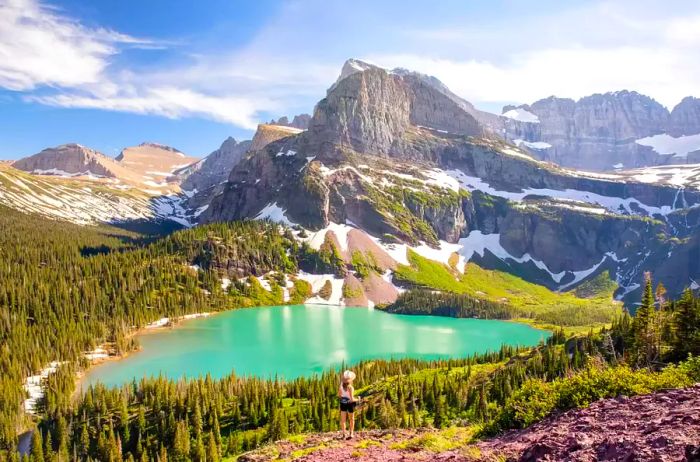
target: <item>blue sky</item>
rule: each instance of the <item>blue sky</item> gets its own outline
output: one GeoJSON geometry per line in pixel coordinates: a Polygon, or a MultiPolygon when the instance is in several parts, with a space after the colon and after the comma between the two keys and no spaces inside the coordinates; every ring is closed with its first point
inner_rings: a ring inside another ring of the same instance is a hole
{"type": "Polygon", "coordinates": [[[498,112],[503,104],[526,103],[551,95],[576,98],[592,93],[628,89],[648,94],[670,108],[686,95],[700,95],[700,1],[583,1],[445,0],[437,2],[356,0],[345,2],[329,0],[256,1],[114,0],[0,0],[0,159],[15,159],[61,143],[78,142],[115,156],[123,147],[149,140],[171,145],[192,155],[203,156],[215,149],[228,136],[250,138],[257,123],[276,117],[311,111],[349,57],[364,59],[388,68],[405,67],[437,76],[455,92],[482,108],[498,112]]]}

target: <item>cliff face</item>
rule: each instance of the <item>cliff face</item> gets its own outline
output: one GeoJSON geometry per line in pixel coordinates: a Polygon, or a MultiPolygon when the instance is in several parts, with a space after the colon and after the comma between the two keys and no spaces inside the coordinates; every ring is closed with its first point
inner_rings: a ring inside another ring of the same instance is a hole
{"type": "Polygon", "coordinates": [[[300,133],[302,130],[295,128],[281,125],[267,124],[259,124],[248,150],[253,151],[257,151],[264,148],[265,146],[274,141],[300,133]]]}
{"type": "Polygon", "coordinates": [[[506,138],[513,140],[518,139],[533,143],[539,142],[552,145],[544,149],[534,150],[538,157],[568,167],[593,170],[610,170],[622,166],[629,168],[664,163],[658,154],[647,147],[637,144],[636,140],[663,133],[669,122],[670,115],[664,107],[652,99],[634,92],[622,91],[613,93],[598,94],[583,98],[576,102],[572,100],[552,97],[538,101],[529,106],[519,107],[537,116],[538,122],[532,123],[513,121],[506,126],[506,138]]]}
{"type": "Polygon", "coordinates": [[[483,131],[477,120],[450,97],[412,74],[391,72],[371,65],[350,61],[345,65],[337,82],[331,87],[326,98],[318,103],[309,126],[309,139],[319,145],[332,144],[358,151],[383,156],[405,156],[405,136],[412,127],[425,126],[459,135],[479,135],[483,131]]]}

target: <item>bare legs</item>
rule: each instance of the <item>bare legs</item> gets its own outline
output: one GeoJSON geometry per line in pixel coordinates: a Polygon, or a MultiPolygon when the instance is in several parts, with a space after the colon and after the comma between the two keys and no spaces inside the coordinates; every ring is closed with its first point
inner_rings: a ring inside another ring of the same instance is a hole
{"type": "Polygon", "coordinates": [[[340,415],[340,423],[343,440],[347,437],[346,428],[346,421],[349,422],[349,436],[350,438],[354,437],[354,425],[355,427],[354,413],[349,413],[341,410],[340,415]]]}
{"type": "MultiPolygon", "coordinates": [[[[346,422],[347,412],[341,410],[340,415],[340,422],[342,434],[342,437],[345,438],[346,436],[346,422]]],[[[351,416],[350,422],[351,421],[350,425],[351,431],[351,433],[354,426],[354,418],[353,420],[351,416]]]]}

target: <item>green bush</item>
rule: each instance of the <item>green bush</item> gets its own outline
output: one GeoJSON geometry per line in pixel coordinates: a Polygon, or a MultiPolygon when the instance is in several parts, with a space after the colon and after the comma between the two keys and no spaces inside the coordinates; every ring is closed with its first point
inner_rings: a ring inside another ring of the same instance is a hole
{"type": "Polygon", "coordinates": [[[653,372],[644,369],[634,370],[625,365],[613,367],[602,367],[598,365],[591,365],[583,371],[571,376],[548,382],[537,379],[528,380],[508,399],[498,415],[484,431],[490,434],[509,429],[522,429],[541,420],[556,410],[562,411],[575,408],[586,407],[597,400],[622,396],[632,396],[651,393],[663,389],[688,387],[700,378],[700,359],[692,358],[679,365],[670,365],[660,372],[653,372]]]}

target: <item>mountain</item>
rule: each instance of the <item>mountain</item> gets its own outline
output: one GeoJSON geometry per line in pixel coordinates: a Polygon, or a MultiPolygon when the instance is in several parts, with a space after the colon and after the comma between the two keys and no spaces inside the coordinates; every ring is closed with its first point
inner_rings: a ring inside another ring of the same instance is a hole
{"type": "Polygon", "coordinates": [[[97,151],[75,143],[71,143],[43,150],[39,153],[16,161],[12,164],[14,168],[35,174],[69,177],[87,177],[117,179],[135,179],[135,174],[126,169],[115,160],[97,151]]]}
{"type": "Polygon", "coordinates": [[[537,101],[531,105],[505,106],[502,114],[507,120],[504,129],[505,138],[531,151],[537,158],[553,162],[563,166],[589,170],[608,170],[680,163],[700,162],[700,104],[696,98],[687,97],[670,112],[653,99],[632,91],[619,91],[588,96],[576,101],[570,99],[551,97],[537,101]]]}
{"type": "Polygon", "coordinates": [[[182,189],[189,191],[195,190],[202,191],[227,180],[229,172],[239,163],[252,144],[250,140],[239,142],[230,136],[223,142],[219,148],[211,153],[204,159],[196,163],[194,169],[186,175],[185,179],[181,185],[182,189]]]}
{"type": "Polygon", "coordinates": [[[140,176],[139,180],[145,185],[156,191],[168,192],[177,191],[178,179],[173,177],[177,172],[197,162],[199,159],[188,156],[174,148],[155,143],[143,143],[137,146],[123,149],[115,160],[133,172],[140,176]]]}
{"type": "MultiPolygon", "coordinates": [[[[464,272],[463,262],[471,261],[488,268],[510,272],[555,290],[569,290],[607,270],[620,287],[616,297],[632,302],[638,300],[643,271],[652,270],[674,295],[700,277],[699,241],[700,217],[700,193],[692,176],[652,173],[588,174],[567,170],[534,158],[522,147],[512,146],[494,134],[486,118],[482,118],[442,86],[407,71],[390,71],[351,59],[343,67],[340,78],[316,106],[308,130],[273,142],[254,152],[234,168],[227,183],[200,218],[201,223],[264,217],[305,229],[314,247],[331,241],[345,261],[352,265],[353,255],[371,253],[379,269],[394,274],[398,265],[419,265],[414,255],[440,261],[464,272]],[[653,180],[665,176],[666,183],[653,180]]],[[[633,118],[638,125],[620,127],[638,137],[646,133],[636,126],[661,118],[653,106],[633,118]]],[[[637,108],[646,100],[634,94],[617,95],[637,108]]],[[[581,107],[598,104],[609,97],[595,97],[581,107]]],[[[362,281],[365,292],[371,292],[372,282],[362,281]]],[[[551,106],[574,104],[552,99],[551,106]]],[[[581,116],[593,132],[593,121],[581,116]]],[[[520,107],[519,118],[530,117],[520,107]]]]}
{"type": "Polygon", "coordinates": [[[145,142],[139,146],[125,149],[115,160],[95,150],[76,144],[68,144],[46,149],[36,154],[1,167],[0,203],[12,208],[81,224],[120,223],[151,221],[157,224],[166,221],[175,222],[179,225],[190,226],[184,206],[185,198],[178,194],[180,179],[176,174],[177,170],[190,165],[195,160],[172,148],[145,142]]]}

